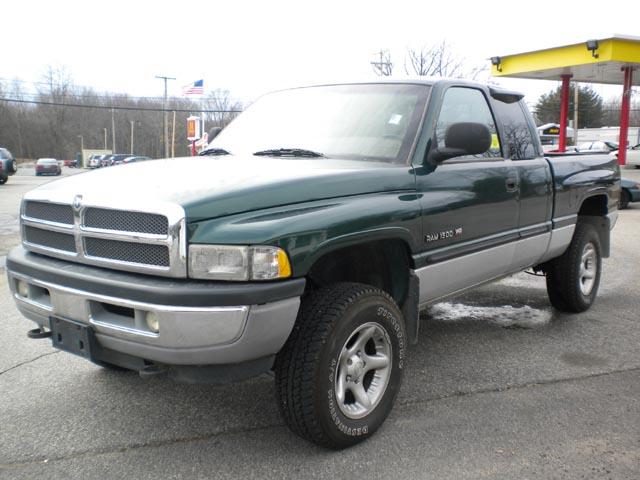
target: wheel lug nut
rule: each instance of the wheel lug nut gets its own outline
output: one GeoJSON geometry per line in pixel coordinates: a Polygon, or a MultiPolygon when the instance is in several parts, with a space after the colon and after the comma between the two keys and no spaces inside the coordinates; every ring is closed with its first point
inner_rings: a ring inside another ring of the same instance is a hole
{"type": "Polygon", "coordinates": [[[351,376],[349,375],[346,376],[346,381],[349,382],[351,381],[351,376]]]}
{"type": "Polygon", "coordinates": [[[350,358],[347,362],[348,365],[352,365],[352,361],[350,358]]]}

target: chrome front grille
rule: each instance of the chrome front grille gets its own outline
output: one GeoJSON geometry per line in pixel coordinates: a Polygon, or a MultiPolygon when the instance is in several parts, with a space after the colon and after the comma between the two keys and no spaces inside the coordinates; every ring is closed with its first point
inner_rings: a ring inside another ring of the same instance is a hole
{"type": "Polygon", "coordinates": [[[111,240],[102,238],[97,238],[89,237],[84,239],[85,249],[85,255],[90,257],[105,258],[117,261],[169,267],[169,250],[167,246],[163,245],[153,245],[111,240]]]}
{"type": "Polygon", "coordinates": [[[168,221],[166,216],[157,214],[150,213],[126,211],[102,208],[90,207],[85,210],[83,224],[85,227],[128,232],[135,232],[159,235],[168,235],[168,221]]]}
{"type": "Polygon", "coordinates": [[[171,204],[156,204],[134,211],[118,208],[109,208],[99,205],[74,205],[28,198],[23,203],[21,219],[23,245],[29,250],[39,253],[72,261],[118,269],[174,277],[186,277],[186,249],[184,212],[181,207],[171,204]]]}
{"type": "Polygon", "coordinates": [[[69,234],[52,231],[47,230],[30,226],[24,226],[24,237],[26,242],[33,244],[41,245],[45,247],[71,253],[76,253],[75,238],[73,234],[69,234]]]}
{"type": "Polygon", "coordinates": [[[50,222],[72,225],[74,224],[74,215],[71,205],[66,205],[35,201],[28,201],[25,206],[24,215],[29,218],[43,220],[50,222]]]}

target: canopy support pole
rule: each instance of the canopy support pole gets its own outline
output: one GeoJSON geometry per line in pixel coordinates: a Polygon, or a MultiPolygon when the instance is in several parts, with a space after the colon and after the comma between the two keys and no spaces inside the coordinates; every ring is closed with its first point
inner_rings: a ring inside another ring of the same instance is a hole
{"type": "Polygon", "coordinates": [[[569,83],[572,76],[566,74],[561,76],[562,80],[560,107],[560,121],[559,144],[558,152],[566,152],[567,121],[569,102],[569,83]]]}
{"type": "Polygon", "coordinates": [[[621,108],[620,125],[618,160],[619,165],[624,166],[626,163],[626,154],[628,142],[628,130],[629,122],[630,104],[631,90],[633,71],[632,67],[623,67],[624,77],[623,92],[621,108]]]}

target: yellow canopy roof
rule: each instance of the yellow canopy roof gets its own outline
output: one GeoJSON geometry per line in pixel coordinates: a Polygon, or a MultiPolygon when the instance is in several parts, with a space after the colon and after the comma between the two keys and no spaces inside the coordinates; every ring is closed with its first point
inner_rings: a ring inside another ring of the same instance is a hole
{"type": "MultiPolygon", "coordinates": [[[[586,41],[581,43],[516,54],[497,57],[492,57],[492,74],[497,77],[511,77],[548,80],[561,80],[561,75],[568,74],[572,75],[572,80],[580,82],[611,84],[623,84],[623,76],[622,67],[629,66],[635,66],[640,67],[640,37],[623,36],[617,35],[610,38],[586,41]]],[[[640,75],[634,75],[633,84],[640,85],[640,75]]]]}

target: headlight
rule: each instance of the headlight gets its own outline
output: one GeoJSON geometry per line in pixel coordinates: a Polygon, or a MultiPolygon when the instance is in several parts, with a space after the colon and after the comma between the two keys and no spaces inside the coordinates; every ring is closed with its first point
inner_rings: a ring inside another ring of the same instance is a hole
{"type": "Polygon", "coordinates": [[[243,281],[254,280],[267,280],[291,277],[291,268],[287,254],[280,248],[268,246],[234,246],[212,245],[190,245],[189,250],[189,274],[190,278],[221,280],[243,281]]]}

